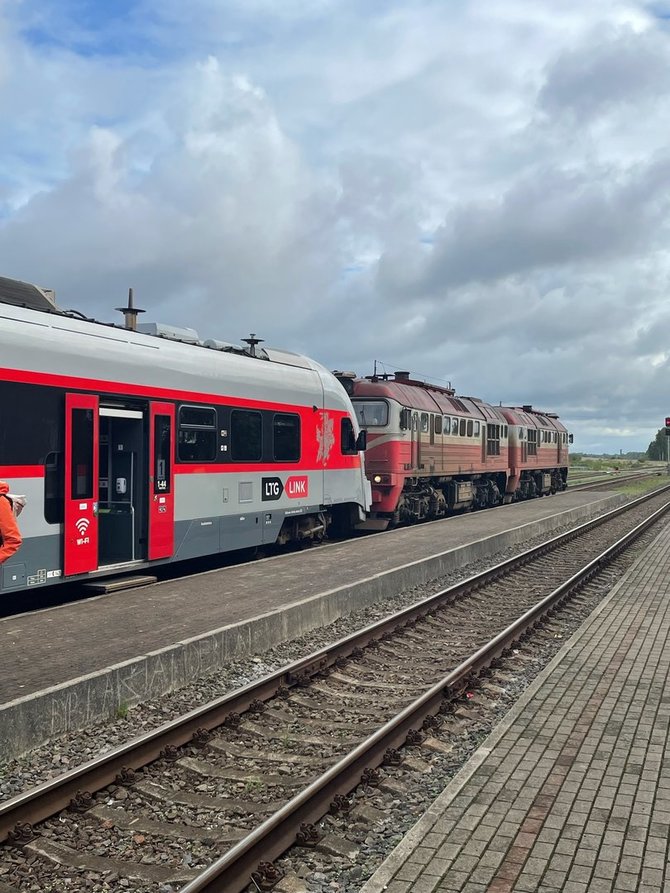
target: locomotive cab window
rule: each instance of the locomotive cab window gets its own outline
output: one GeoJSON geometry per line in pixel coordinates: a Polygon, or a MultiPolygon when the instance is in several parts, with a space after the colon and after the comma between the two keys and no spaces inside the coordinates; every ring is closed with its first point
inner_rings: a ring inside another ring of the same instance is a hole
{"type": "Polygon", "coordinates": [[[435,416],[434,420],[434,424],[435,434],[442,434],[442,416],[435,416]]]}
{"type": "Polygon", "coordinates": [[[474,424],[474,435],[479,437],[481,430],[479,421],[475,421],[474,424]]]}
{"type": "Polygon", "coordinates": [[[273,453],[275,461],[281,461],[294,462],[300,460],[300,417],[296,414],[275,414],[273,420],[273,453]]]}
{"type": "Polygon", "coordinates": [[[429,429],[429,418],[427,413],[421,413],[421,433],[428,433],[429,429]]]}
{"type": "Polygon", "coordinates": [[[179,410],[178,455],[180,462],[201,462],[214,461],[216,456],[217,440],[217,421],[216,410],[212,407],[181,406],[179,410]]]}
{"type": "Polygon", "coordinates": [[[458,435],[459,426],[459,422],[458,418],[452,418],[452,423],[451,434],[454,435],[458,435]]]}
{"type": "Polygon", "coordinates": [[[464,419],[460,419],[459,426],[459,435],[462,436],[466,436],[466,420],[464,419]]]}
{"type": "Polygon", "coordinates": [[[468,419],[467,424],[467,436],[471,437],[472,435],[473,437],[473,421],[468,419]]]}
{"type": "Polygon", "coordinates": [[[235,461],[260,461],[262,454],[262,417],[260,412],[247,410],[232,410],[231,415],[231,458],[235,461]]]}
{"type": "Polygon", "coordinates": [[[359,424],[362,428],[371,427],[382,427],[388,424],[389,409],[387,401],[382,400],[354,400],[353,406],[357,416],[359,424]]]}

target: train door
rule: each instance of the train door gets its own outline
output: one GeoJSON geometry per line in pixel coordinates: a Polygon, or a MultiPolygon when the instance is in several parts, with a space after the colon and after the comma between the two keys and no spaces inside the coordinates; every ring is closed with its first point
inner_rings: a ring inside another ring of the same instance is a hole
{"type": "Polygon", "coordinates": [[[99,521],[99,565],[106,567],[122,565],[146,559],[146,468],[144,424],[145,413],[139,405],[129,406],[110,398],[108,405],[100,405],[99,468],[99,494],[100,498],[99,521]]]}
{"type": "Polygon", "coordinates": [[[174,553],[174,470],[173,466],[175,409],[174,404],[153,402],[150,405],[149,434],[149,451],[148,556],[150,560],[169,557],[174,553]]]}
{"type": "Polygon", "coordinates": [[[63,564],[65,577],[98,569],[98,499],[99,399],[97,395],[65,393],[65,475],[64,498],[64,549],[63,564]]]}
{"type": "Polygon", "coordinates": [[[412,449],[411,461],[413,470],[419,469],[421,458],[421,436],[419,420],[419,415],[417,412],[413,412],[411,425],[412,449]]]}

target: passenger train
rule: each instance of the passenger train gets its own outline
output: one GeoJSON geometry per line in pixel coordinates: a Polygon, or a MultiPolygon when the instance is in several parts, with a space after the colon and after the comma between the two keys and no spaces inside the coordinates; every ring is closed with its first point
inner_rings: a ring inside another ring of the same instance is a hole
{"type": "Polygon", "coordinates": [[[21,550],[0,567],[0,596],[43,585],[140,570],[160,564],[263,545],[319,542],[327,533],[375,530],[565,489],[568,464],[568,433],[555,415],[523,407],[497,407],[412,378],[405,372],[359,379],[352,373],[332,373],[307,356],[265,347],[252,335],[241,346],[215,340],[201,341],[193,330],[138,323],[130,296],[124,326],[100,323],[56,307],[52,292],[0,276],[0,477],[28,501],[19,523],[24,539],[21,550]]]}
{"type": "Polygon", "coordinates": [[[193,330],[172,330],[150,324],[132,329],[137,312],[128,301],[126,327],[106,325],[58,311],[50,293],[22,282],[0,278],[0,478],[8,481],[13,492],[27,495],[27,506],[19,521],[24,540],[20,551],[0,567],[0,593],[13,593],[28,587],[144,568],[153,565],[265,544],[320,541],[330,526],[349,531],[364,519],[370,504],[370,486],[365,476],[361,453],[366,445],[348,396],[331,372],[305,356],[263,347],[253,336],[244,347],[215,341],[199,342],[193,330]]]}

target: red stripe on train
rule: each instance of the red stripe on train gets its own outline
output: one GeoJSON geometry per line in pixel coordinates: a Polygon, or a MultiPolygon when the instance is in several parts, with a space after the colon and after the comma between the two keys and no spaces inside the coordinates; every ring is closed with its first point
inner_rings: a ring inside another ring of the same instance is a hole
{"type": "Polygon", "coordinates": [[[0,465],[0,479],[17,478],[43,478],[45,475],[45,469],[43,465],[0,465]]]}
{"type": "MultiPolygon", "coordinates": [[[[205,402],[250,408],[284,411],[288,408],[305,410],[309,408],[299,404],[273,402],[234,397],[224,394],[182,390],[146,385],[138,385],[125,382],[91,379],[73,376],[0,368],[0,380],[86,391],[116,396],[143,397],[149,399],[174,400],[181,402],[205,402]]],[[[345,411],[337,409],[327,409],[331,412],[346,415],[345,411]]]]}

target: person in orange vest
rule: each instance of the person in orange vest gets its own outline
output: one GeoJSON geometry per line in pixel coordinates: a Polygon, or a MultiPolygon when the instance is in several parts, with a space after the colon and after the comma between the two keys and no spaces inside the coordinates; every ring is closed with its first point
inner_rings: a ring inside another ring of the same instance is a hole
{"type": "Polygon", "coordinates": [[[9,496],[9,486],[5,481],[0,481],[0,565],[14,555],[22,545],[22,537],[17,524],[14,505],[12,500],[9,496]]]}

